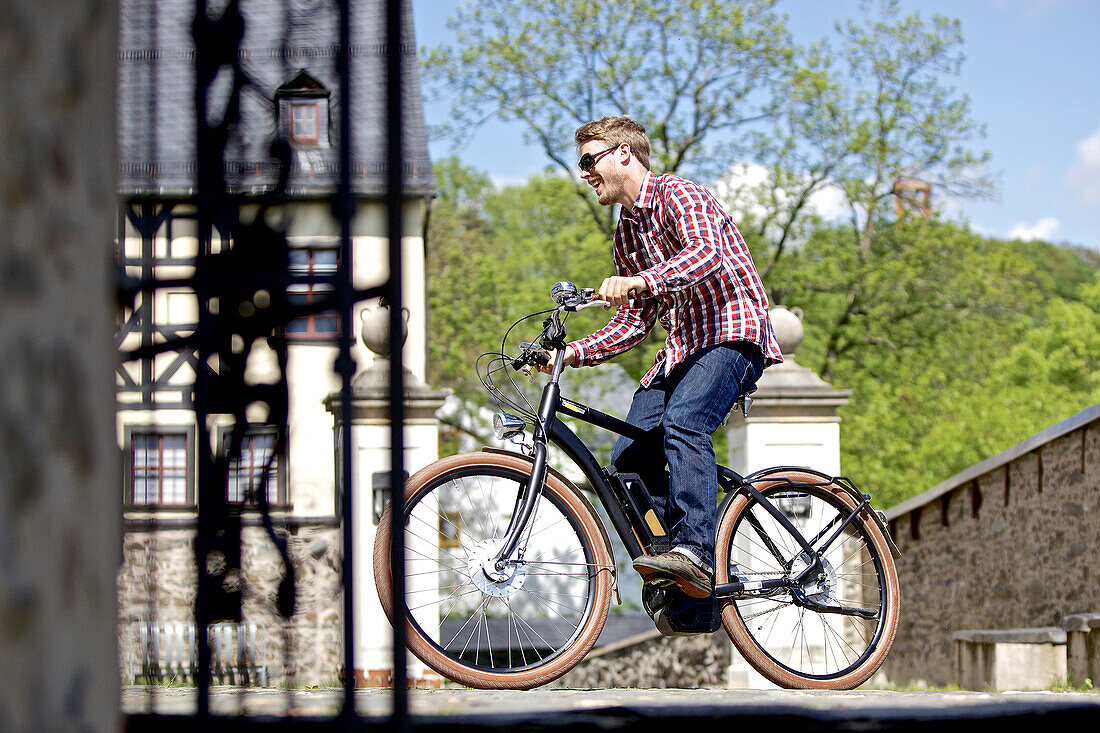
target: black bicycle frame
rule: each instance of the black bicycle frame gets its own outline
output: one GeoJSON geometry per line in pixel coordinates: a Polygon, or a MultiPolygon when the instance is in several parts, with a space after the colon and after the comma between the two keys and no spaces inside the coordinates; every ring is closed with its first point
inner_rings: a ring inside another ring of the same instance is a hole
{"type": "MultiPolygon", "coordinates": [[[[637,529],[643,519],[630,516],[619,499],[594,455],[577,435],[556,417],[560,412],[620,435],[635,439],[644,437],[645,431],[620,419],[561,396],[557,379],[553,378],[544,388],[539,409],[540,421],[546,432],[536,426],[531,476],[517,498],[515,511],[498,556],[498,568],[510,556],[541,492],[547,468],[547,440],[557,446],[580,468],[598,497],[632,560],[645,554],[637,529]]],[[[794,578],[779,578],[748,582],[731,582],[718,585],[714,588],[715,597],[724,598],[750,592],[796,588],[821,569],[820,556],[785,514],[739,474],[723,466],[718,466],[719,478],[726,488],[727,495],[717,514],[739,493],[746,493],[769,513],[798,543],[810,560],[808,566],[794,578]]],[[[767,540],[767,534],[758,527],[771,552],[781,561],[779,550],[767,540]]],[[[831,544],[839,532],[834,533],[827,544],[831,544]]],[[[848,519],[849,523],[858,512],[859,508],[848,519]]],[[[757,522],[750,514],[748,522],[757,522]]]]}

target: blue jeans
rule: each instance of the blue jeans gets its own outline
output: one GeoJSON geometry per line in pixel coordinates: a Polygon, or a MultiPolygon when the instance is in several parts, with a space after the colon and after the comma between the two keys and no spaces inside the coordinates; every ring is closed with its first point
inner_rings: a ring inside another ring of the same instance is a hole
{"type": "Polygon", "coordinates": [[[692,354],[668,375],[660,373],[648,387],[642,386],[636,391],[626,421],[647,432],[644,438],[633,440],[624,436],[619,438],[612,452],[612,462],[619,471],[640,474],[653,498],[655,507],[668,529],[673,546],[687,547],[708,565],[713,565],[717,495],[717,473],[712,437],[741,395],[755,385],[763,370],[763,355],[756,345],[744,342],[722,343],[692,354]]]}

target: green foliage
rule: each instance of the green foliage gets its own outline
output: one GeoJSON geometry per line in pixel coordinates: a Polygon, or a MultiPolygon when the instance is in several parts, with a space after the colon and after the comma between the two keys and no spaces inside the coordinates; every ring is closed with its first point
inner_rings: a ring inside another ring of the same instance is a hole
{"type": "Polygon", "coordinates": [[[983,238],[955,225],[933,223],[879,227],[865,263],[853,254],[848,230],[821,229],[776,273],[790,284],[787,304],[800,306],[806,312],[806,339],[796,359],[827,374],[834,386],[853,389],[852,401],[843,411],[842,465],[882,505],[892,505],[1100,400],[1100,287],[1096,274],[1065,256],[1065,251],[983,238]],[[847,279],[864,283],[860,307],[848,311],[847,279]],[[1079,283],[1072,289],[1065,279],[1052,279],[1042,263],[1046,260],[1079,283]]]}
{"type": "Polygon", "coordinates": [[[1060,677],[1055,677],[1047,689],[1052,692],[1062,693],[1069,692],[1098,693],[1098,690],[1094,686],[1091,678],[1086,677],[1082,683],[1076,684],[1072,678],[1060,677]]]}
{"type": "MultiPolygon", "coordinates": [[[[460,398],[480,406],[488,401],[474,368],[478,354],[501,351],[501,338],[517,318],[550,308],[549,292],[555,281],[570,280],[581,286],[597,287],[612,270],[610,243],[590,218],[584,204],[573,194],[571,181],[551,174],[535,177],[523,185],[497,189],[484,174],[461,165],[455,158],[442,160],[436,166],[439,194],[431,209],[428,234],[429,346],[429,378],[431,383],[452,388],[460,398]]],[[[598,309],[575,314],[569,322],[570,334],[578,338],[605,324],[609,314],[598,309]]],[[[653,350],[637,349],[622,357],[632,372],[640,372],[652,362],[653,350]]],[[[511,346],[537,335],[542,319],[534,319],[512,331],[511,346]]]]}
{"type": "MultiPolygon", "coordinates": [[[[850,228],[820,226],[771,275],[787,285],[785,303],[805,310],[805,340],[795,358],[827,376],[835,387],[853,389],[852,401],[843,411],[842,466],[882,506],[894,504],[1100,400],[1100,279],[1093,268],[1073,252],[1041,243],[1006,242],[982,237],[954,223],[904,221],[877,227],[866,255],[861,255],[850,228]],[[861,289],[858,308],[848,306],[853,282],[861,289]]],[[[499,349],[503,332],[519,317],[548,307],[548,290],[559,278],[594,286],[611,270],[609,244],[571,190],[569,182],[553,174],[536,177],[524,185],[498,189],[482,174],[448,159],[436,165],[441,194],[432,207],[429,236],[430,381],[453,389],[474,406],[488,403],[472,366],[478,354],[499,349]]],[[[643,345],[620,358],[635,380],[651,363],[656,345],[643,345]]],[[[589,311],[570,320],[570,334],[578,337],[603,325],[609,314],[589,311]]],[[[606,371],[586,368],[569,374],[576,384],[599,381],[606,371]]],[[[515,330],[513,344],[537,333],[539,319],[515,330]]],[[[721,456],[724,433],[715,438],[721,456]]]]}
{"type": "Polygon", "coordinates": [[[1096,259],[1097,252],[1082,249],[1059,246],[1047,242],[1033,241],[1013,243],[1021,255],[1033,263],[1033,271],[1029,278],[1031,286],[1044,293],[1071,300],[1077,299],[1079,290],[1085,285],[1093,281],[1096,271],[1100,269],[1100,259],[1096,259]],[[1091,252],[1092,260],[1088,259],[1091,252]]]}
{"type": "MultiPolygon", "coordinates": [[[[654,146],[654,169],[700,175],[750,160],[763,169],[755,184],[730,187],[727,195],[775,302],[804,308],[807,337],[796,358],[840,387],[853,389],[852,403],[843,410],[843,469],[885,506],[912,495],[1100,400],[1100,287],[1096,255],[1037,242],[1001,242],[936,219],[915,221],[895,214],[894,183],[916,178],[957,195],[982,195],[990,189],[982,167],[987,157],[969,147],[983,132],[970,115],[969,101],[949,84],[963,63],[960,23],[944,17],[901,16],[897,0],[864,1],[861,20],[841,23],[835,36],[808,47],[796,46],[771,0],[749,2],[642,0],[595,4],[580,0],[472,1],[452,20],[459,43],[428,52],[427,78],[455,95],[452,132],[494,114],[520,121],[558,169],[573,171],[571,145],[574,127],[604,114],[630,113],[649,128],[654,146]],[[810,197],[827,187],[839,193],[851,215],[844,224],[827,224],[814,213],[810,197]]],[[[518,186],[497,189],[484,174],[448,159],[437,164],[441,197],[432,206],[428,244],[430,380],[478,406],[487,402],[472,367],[478,353],[498,350],[506,328],[520,316],[547,308],[549,287],[561,278],[596,287],[611,270],[609,233],[614,219],[575,178],[547,173],[518,186]]],[[[649,342],[619,358],[635,379],[647,369],[663,335],[655,331],[649,342]]],[[[570,321],[573,337],[603,325],[608,314],[588,311],[570,321]]],[[[531,337],[539,329],[537,320],[514,331],[514,342],[531,337]]],[[[577,370],[577,380],[598,380],[600,370],[577,370]]]]}
{"type": "MultiPolygon", "coordinates": [[[[477,0],[466,4],[450,22],[459,43],[430,49],[424,57],[427,83],[444,88],[454,97],[450,125],[437,133],[456,134],[492,115],[523,123],[527,140],[539,145],[562,171],[573,171],[572,137],[577,126],[605,115],[629,114],[647,126],[653,147],[652,166],[658,172],[720,170],[737,158],[743,130],[771,113],[777,89],[796,55],[782,17],[772,10],[778,0],[749,0],[733,3],[722,0],[623,0],[612,3],[594,3],[587,0],[477,0]]],[[[607,233],[612,229],[611,213],[585,197],[591,215],[607,233]]]]}

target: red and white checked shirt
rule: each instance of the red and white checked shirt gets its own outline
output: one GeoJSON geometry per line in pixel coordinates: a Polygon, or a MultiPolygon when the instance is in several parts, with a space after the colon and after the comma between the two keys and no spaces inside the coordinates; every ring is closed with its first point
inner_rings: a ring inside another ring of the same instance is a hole
{"type": "Polygon", "coordinates": [[[619,307],[607,325],[594,333],[570,344],[577,355],[577,366],[595,365],[626,351],[640,343],[658,320],[668,334],[664,349],[657,353],[654,365],[641,380],[647,387],[662,369],[667,373],[692,353],[723,342],[744,341],[759,345],[765,358],[765,366],[783,361],[769,318],[767,296],[748,249],[735,224],[711,193],[698,184],[675,176],[647,173],[632,213],[623,208],[615,233],[613,255],[616,273],[621,276],[641,276],[653,296],[619,307]]]}

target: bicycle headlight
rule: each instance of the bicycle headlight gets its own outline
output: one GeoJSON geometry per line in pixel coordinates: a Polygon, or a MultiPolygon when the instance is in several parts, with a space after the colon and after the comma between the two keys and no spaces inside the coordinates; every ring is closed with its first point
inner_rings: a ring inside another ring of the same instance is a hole
{"type": "Polygon", "coordinates": [[[523,419],[517,416],[507,413],[496,413],[493,418],[493,428],[496,438],[500,440],[506,440],[523,433],[527,425],[523,419]]]}
{"type": "Polygon", "coordinates": [[[577,296],[577,289],[573,282],[566,281],[559,281],[551,288],[551,298],[560,306],[573,299],[577,296]]]}

